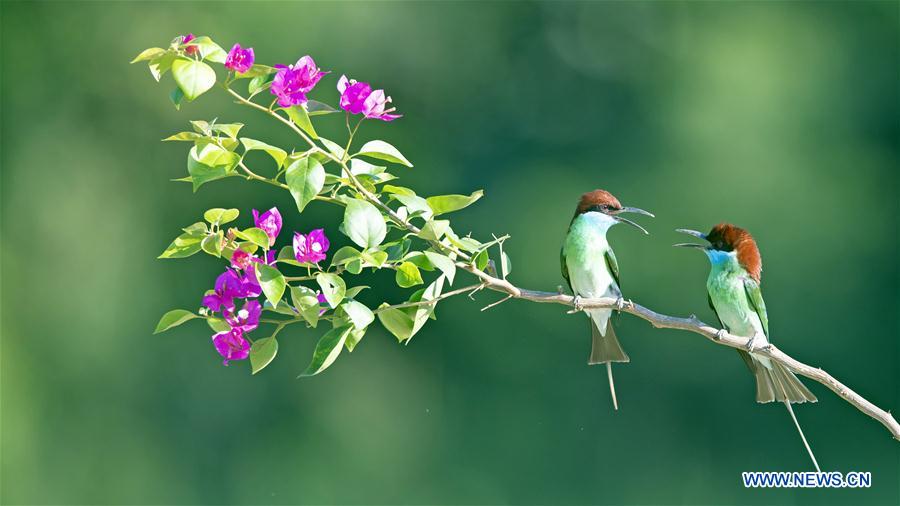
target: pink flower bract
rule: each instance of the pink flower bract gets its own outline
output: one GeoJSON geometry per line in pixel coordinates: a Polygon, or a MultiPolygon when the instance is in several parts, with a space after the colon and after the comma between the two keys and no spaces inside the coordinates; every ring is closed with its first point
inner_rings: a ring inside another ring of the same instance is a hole
{"type": "Polygon", "coordinates": [[[363,114],[366,118],[375,119],[380,119],[384,121],[391,121],[402,116],[392,113],[396,108],[387,106],[392,102],[391,97],[385,95],[384,90],[378,89],[373,91],[369,83],[359,82],[342,75],[336,87],[341,94],[340,101],[340,107],[352,114],[363,114]]]}
{"type": "Polygon", "coordinates": [[[314,229],[306,235],[295,233],[293,240],[293,248],[296,260],[302,263],[311,263],[315,264],[325,259],[330,245],[329,241],[325,235],[323,229],[314,229]]]}
{"type": "Polygon", "coordinates": [[[278,102],[281,107],[288,107],[305,104],[308,100],[306,96],[327,72],[322,71],[316,65],[311,56],[302,56],[293,66],[275,65],[279,69],[273,80],[270,90],[272,94],[278,97],[278,102]]]}
{"type": "Polygon", "coordinates": [[[238,73],[245,73],[251,68],[254,62],[254,52],[252,48],[243,49],[240,45],[236,43],[229,52],[225,61],[225,67],[233,70],[238,73]]]}
{"type": "Polygon", "coordinates": [[[217,352],[224,358],[223,364],[227,366],[229,361],[236,360],[244,360],[249,356],[250,348],[250,342],[243,336],[243,332],[239,327],[232,330],[215,334],[212,339],[217,352]]]}

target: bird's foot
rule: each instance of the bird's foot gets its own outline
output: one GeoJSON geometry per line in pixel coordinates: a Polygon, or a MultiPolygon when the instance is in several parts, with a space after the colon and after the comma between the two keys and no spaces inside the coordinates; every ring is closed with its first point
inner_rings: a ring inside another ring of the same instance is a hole
{"type": "Polygon", "coordinates": [[[719,341],[719,340],[723,339],[727,332],[725,329],[719,329],[714,336],[715,340],[719,341]]]}
{"type": "Polygon", "coordinates": [[[749,340],[746,345],[747,351],[751,353],[756,349],[755,343],[756,341],[756,336],[752,336],[749,340]]]}
{"type": "Polygon", "coordinates": [[[574,309],[569,311],[568,310],[568,314],[573,314],[579,312],[583,310],[583,308],[581,304],[581,298],[580,296],[576,294],[573,299],[573,301],[574,309]]]}
{"type": "Polygon", "coordinates": [[[620,296],[616,301],[616,308],[620,311],[624,308],[626,303],[624,298],[620,296]]]}

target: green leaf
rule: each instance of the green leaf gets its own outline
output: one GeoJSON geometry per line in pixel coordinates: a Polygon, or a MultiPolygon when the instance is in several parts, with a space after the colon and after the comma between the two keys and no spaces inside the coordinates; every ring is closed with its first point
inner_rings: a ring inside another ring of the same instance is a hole
{"type": "Polygon", "coordinates": [[[347,314],[356,329],[360,330],[365,328],[374,321],[374,313],[367,307],[360,302],[351,300],[343,303],[341,307],[347,314]]]}
{"type": "Polygon", "coordinates": [[[511,261],[509,257],[505,251],[501,253],[501,275],[504,280],[511,272],[512,267],[511,266],[511,261]]]}
{"type": "Polygon", "coordinates": [[[253,374],[255,374],[270,364],[277,354],[278,347],[278,343],[274,336],[263,338],[253,342],[250,352],[249,357],[253,374]]]}
{"type": "Polygon", "coordinates": [[[319,314],[322,308],[314,291],[308,287],[302,286],[291,286],[290,288],[293,305],[300,313],[303,318],[313,327],[316,327],[319,318],[319,314]]]}
{"type": "Polygon", "coordinates": [[[309,100],[306,104],[307,111],[309,116],[323,115],[328,114],[339,112],[339,110],[327,104],[317,101],[313,100],[309,100]]]}
{"type": "Polygon", "coordinates": [[[270,245],[270,240],[266,232],[258,228],[252,227],[241,231],[235,229],[235,235],[240,238],[248,241],[264,249],[268,249],[270,245]]]}
{"type": "Polygon", "coordinates": [[[357,155],[370,157],[404,165],[408,167],[414,167],[393,145],[386,142],[378,140],[374,140],[368,142],[361,147],[357,155]]]}
{"type": "Polygon", "coordinates": [[[272,157],[276,163],[279,169],[282,167],[287,156],[287,152],[282,149],[254,139],[248,138],[241,138],[240,140],[243,145],[246,152],[256,150],[264,151],[272,157]]]}
{"type": "Polygon", "coordinates": [[[252,97],[258,93],[263,91],[271,86],[271,81],[274,76],[270,74],[266,73],[267,74],[258,75],[253,77],[248,84],[248,94],[252,97]]]}
{"type": "Polygon", "coordinates": [[[273,67],[260,64],[253,64],[249,70],[243,73],[234,73],[233,80],[263,78],[268,77],[269,79],[273,78],[277,70],[273,67]]]}
{"type": "Polygon", "coordinates": [[[420,216],[427,221],[432,217],[433,213],[425,198],[417,196],[412,196],[395,194],[394,198],[406,206],[410,217],[420,216]]]}
{"type": "Polygon", "coordinates": [[[238,155],[213,144],[208,144],[202,147],[198,146],[192,147],[189,153],[187,165],[195,193],[202,184],[232,175],[231,171],[240,159],[238,155]]]}
{"type": "Polygon", "coordinates": [[[316,160],[309,157],[305,157],[291,163],[286,169],[285,178],[286,183],[298,207],[298,212],[302,212],[307,205],[321,192],[324,186],[325,178],[325,171],[322,165],[316,160]]]}
{"type": "Polygon", "coordinates": [[[412,337],[414,322],[412,316],[400,309],[392,308],[388,308],[388,303],[383,303],[379,308],[377,315],[380,322],[383,326],[401,342],[408,340],[412,337]]]}
{"type": "Polygon", "coordinates": [[[390,185],[386,185],[381,189],[386,193],[391,193],[389,194],[399,195],[416,196],[416,193],[412,190],[408,188],[399,186],[390,185]]]}
{"type": "Polygon", "coordinates": [[[176,58],[176,53],[167,50],[166,52],[152,59],[148,64],[149,69],[155,80],[158,82],[164,74],[170,70],[176,58]]]}
{"type": "Polygon", "coordinates": [[[366,201],[355,199],[349,199],[346,206],[343,220],[340,230],[356,244],[364,249],[376,247],[384,240],[387,230],[383,216],[375,206],[366,201]]]}
{"type": "Polygon", "coordinates": [[[319,138],[310,120],[310,118],[305,108],[301,105],[297,105],[288,108],[284,108],[292,122],[299,127],[314,139],[319,139],[319,138]]]}
{"type": "Polygon", "coordinates": [[[241,123],[232,123],[224,124],[214,123],[209,126],[211,131],[219,133],[224,134],[230,138],[230,139],[235,140],[240,130],[244,125],[241,123]]]}
{"type": "Polygon", "coordinates": [[[350,172],[353,174],[358,176],[363,175],[368,175],[375,176],[384,172],[385,167],[375,165],[358,158],[350,159],[350,172]]]}
{"type": "Polygon", "coordinates": [[[320,373],[333,364],[339,355],[343,347],[347,336],[354,327],[351,325],[345,325],[340,327],[334,328],[325,334],[318,342],[311,362],[307,368],[299,377],[313,376],[320,373]]]}
{"type": "Polygon", "coordinates": [[[316,280],[322,290],[322,292],[331,308],[336,308],[345,297],[346,289],[346,285],[343,279],[339,276],[332,273],[320,273],[316,275],[316,280]]]}
{"type": "Polygon", "coordinates": [[[170,93],[170,98],[176,110],[180,110],[181,103],[184,98],[184,94],[180,88],[176,86],[170,93]]]}
{"type": "Polygon", "coordinates": [[[361,273],[362,269],[362,259],[357,259],[351,261],[346,264],[346,271],[352,274],[356,275],[361,273]]]}
{"type": "Polygon", "coordinates": [[[331,265],[336,266],[343,265],[347,263],[360,258],[360,251],[350,246],[344,246],[335,252],[332,258],[331,265]]]}
{"type": "Polygon", "coordinates": [[[199,318],[199,316],[190,311],[179,309],[175,309],[164,314],[159,321],[153,334],[158,334],[180,325],[187,321],[195,318],[199,318]]]}
{"type": "Polygon", "coordinates": [[[349,288],[347,288],[345,296],[347,298],[353,298],[357,296],[361,291],[371,287],[363,285],[358,285],[360,286],[356,286],[349,288]]]}
{"type": "Polygon", "coordinates": [[[167,52],[167,50],[161,48],[155,47],[150,48],[146,49],[139,54],[130,62],[131,64],[142,61],[151,60],[160,56],[161,56],[167,52]]]}
{"type": "Polygon", "coordinates": [[[282,274],[276,269],[268,265],[261,263],[257,263],[256,268],[257,278],[264,294],[273,307],[276,307],[282,297],[286,287],[286,283],[282,274]]]}
{"type": "Polygon", "coordinates": [[[328,150],[338,159],[343,160],[345,156],[345,152],[342,146],[328,139],[324,138],[318,139],[323,143],[328,150]]]}
{"type": "Polygon", "coordinates": [[[435,216],[459,210],[469,206],[483,196],[483,190],[478,190],[468,196],[462,195],[447,195],[430,197],[425,200],[433,211],[435,216]]]}
{"type": "Polygon", "coordinates": [[[433,271],[435,268],[434,264],[428,259],[423,252],[413,251],[406,255],[403,260],[409,261],[414,264],[421,269],[428,271],[433,271]]]}
{"type": "Polygon", "coordinates": [[[162,139],[164,142],[169,141],[178,141],[195,142],[199,139],[205,138],[203,135],[195,132],[181,132],[162,139]]]}
{"type": "Polygon", "coordinates": [[[366,332],[366,328],[360,329],[353,328],[350,332],[347,337],[344,344],[348,352],[353,352],[356,346],[361,340],[364,336],[366,332]]]}
{"type": "Polygon", "coordinates": [[[216,83],[216,75],[213,69],[205,63],[196,60],[185,58],[177,58],[172,64],[172,70],[175,81],[181,89],[187,99],[192,101],[210,89],[216,83]]]}
{"type": "Polygon", "coordinates": [[[448,229],[450,224],[449,220],[430,220],[425,223],[418,235],[423,239],[431,241],[438,241],[441,239],[448,229]]]}
{"type": "Polygon", "coordinates": [[[219,225],[231,222],[238,218],[239,214],[239,210],[234,208],[225,209],[223,208],[213,208],[208,210],[204,214],[204,219],[211,224],[219,224],[219,225]]]}
{"type": "Polygon", "coordinates": [[[203,237],[187,233],[185,233],[178,236],[166,249],[158,258],[182,258],[190,256],[200,251],[203,237]]]}
{"type": "Polygon", "coordinates": [[[196,46],[202,59],[211,61],[217,63],[224,64],[228,55],[219,45],[214,42],[207,36],[200,36],[190,41],[190,45],[196,46]]]}
{"type": "Polygon", "coordinates": [[[408,261],[403,263],[397,268],[395,277],[397,285],[403,288],[407,288],[424,283],[419,270],[417,266],[411,262],[408,261]]]}
{"type": "Polygon", "coordinates": [[[182,229],[185,232],[192,235],[198,235],[202,236],[207,234],[208,230],[206,223],[202,222],[197,222],[187,227],[182,229]]]}
{"type": "Polygon", "coordinates": [[[217,333],[226,332],[231,331],[231,326],[223,318],[215,317],[207,317],[206,319],[207,323],[212,330],[217,333]]]}
{"type": "Polygon", "coordinates": [[[430,251],[423,252],[428,259],[428,260],[446,276],[450,284],[452,285],[455,276],[456,268],[455,262],[447,256],[442,254],[430,251]]]}
{"type": "Polygon", "coordinates": [[[221,256],[222,251],[224,244],[224,238],[223,231],[219,230],[216,234],[205,236],[201,242],[201,249],[211,255],[217,257],[221,256]]]}
{"type": "Polygon", "coordinates": [[[488,264],[489,260],[489,256],[487,250],[483,250],[474,258],[474,263],[477,269],[483,271],[488,264]]]}
{"type": "Polygon", "coordinates": [[[388,261],[396,261],[404,257],[411,247],[412,241],[408,238],[403,238],[403,239],[384,245],[386,253],[388,253],[388,261]]]}
{"type": "Polygon", "coordinates": [[[369,250],[361,253],[360,258],[366,263],[361,267],[370,267],[381,268],[387,260],[388,256],[387,252],[379,250],[369,250]]]}

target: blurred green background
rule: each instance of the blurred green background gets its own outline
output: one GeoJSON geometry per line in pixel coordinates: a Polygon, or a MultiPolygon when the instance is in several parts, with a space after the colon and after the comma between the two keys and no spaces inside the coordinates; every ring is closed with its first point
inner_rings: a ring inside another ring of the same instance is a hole
{"type": "MultiPolygon", "coordinates": [[[[611,231],[627,295],[661,312],[713,320],[705,298],[706,260],[698,253],[671,248],[677,226],[705,230],[724,219],[748,228],[759,241],[764,259],[763,287],[775,343],[801,360],[824,368],[881,407],[898,409],[898,187],[900,80],[897,2],[424,3],[2,2],[2,494],[4,504],[310,504],[899,504],[900,446],[884,429],[818,384],[809,383],[821,402],[795,409],[824,470],[873,472],[869,490],[745,490],[739,479],[744,470],[811,470],[807,456],[783,406],[754,403],[752,378],[735,353],[686,332],[658,330],[624,315],[618,332],[633,363],[615,368],[621,411],[611,411],[604,368],[588,366],[588,322],[555,306],[513,301],[482,313],[492,294],[443,302],[434,321],[404,347],[379,326],[322,376],[297,381],[320,332],[294,328],[282,332],[279,356],[266,371],[252,378],[245,362],[224,368],[201,321],[152,337],[158,317],[172,307],[194,308],[222,265],[208,256],[169,261],[154,259],[174,236],[209,207],[241,207],[245,224],[251,208],[281,207],[287,231],[325,225],[337,247],[348,241],[336,231],[341,210],[319,203],[298,216],[288,193],[234,179],[209,184],[193,195],[188,185],[168,181],[185,173],[186,146],[157,142],[197,118],[246,122],[245,134],[291,148],[296,140],[272,121],[213,92],[175,112],[169,101],[171,74],[157,85],[144,66],[126,63],[143,48],[164,45],[179,33],[207,34],[227,48],[235,42],[254,47],[260,63],[289,63],[308,53],[330,73],[312,96],[335,104],[337,79],[343,72],[386,88],[405,117],[391,124],[368,122],[359,135],[394,142],[416,165],[400,181],[428,195],[485,189],[485,199],[455,216],[455,229],[481,237],[508,232],[514,283],[552,291],[559,283],[558,250],[579,194],[600,187],[656,214],[649,238],[623,226],[611,231]]],[[[389,277],[377,277],[363,301],[403,300],[389,277]]],[[[322,118],[320,133],[337,138],[342,119],[322,118]]]]}

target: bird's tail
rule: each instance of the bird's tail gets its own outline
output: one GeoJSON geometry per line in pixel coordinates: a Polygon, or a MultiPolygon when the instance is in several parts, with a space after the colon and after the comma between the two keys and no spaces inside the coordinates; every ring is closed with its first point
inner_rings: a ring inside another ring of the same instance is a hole
{"type": "Polygon", "coordinates": [[[738,350],[744,360],[755,376],[757,384],[757,402],[764,403],[775,401],[784,403],[810,457],[817,471],[821,472],[819,465],[793,411],[791,403],[817,402],[817,398],[800,381],[792,372],[780,363],[766,359],[764,363],[759,359],[742,350],[738,350]]]}
{"type": "Polygon", "coordinates": [[[606,364],[611,395],[613,403],[614,409],[618,409],[617,401],[611,365],[612,362],[630,362],[629,358],[622,348],[612,326],[611,318],[605,322],[606,331],[601,333],[593,319],[591,320],[592,336],[592,348],[588,363],[591,365],[602,364],[606,364]]]}
{"type": "Polygon", "coordinates": [[[780,363],[765,359],[765,364],[760,358],[754,357],[745,351],[738,350],[744,360],[755,377],[757,385],[756,401],[760,403],[766,403],[776,401],[794,403],[817,402],[817,398],[790,370],[780,363]]]}

